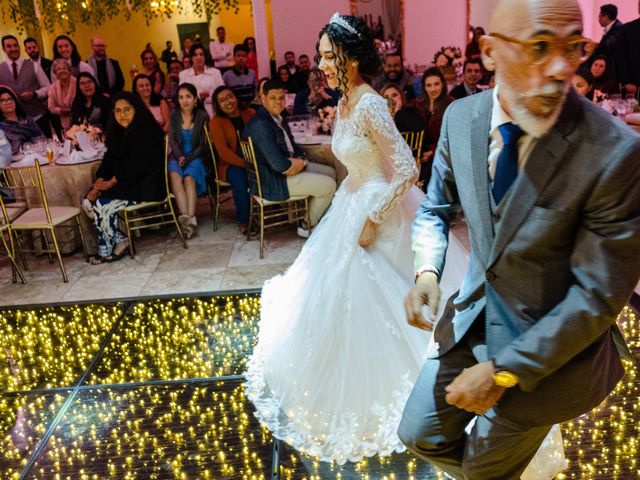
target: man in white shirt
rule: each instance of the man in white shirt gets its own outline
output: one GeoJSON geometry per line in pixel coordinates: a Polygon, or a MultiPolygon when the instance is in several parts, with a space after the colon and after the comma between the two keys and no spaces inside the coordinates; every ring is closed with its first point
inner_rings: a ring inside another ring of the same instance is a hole
{"type": "Polygon", "coordinates": [[[40,66],[47,76],[50,81],[51,77],[52,60],[41,56],[38,43],[35,38],[31,37],[27,37],[23,42],[24,47],[26,52],[32,61],[40,66]]]}
{"type": "Polygon", "coordinates": [[[51,136],[51,129],[46,115],[47,111],[46,101],[51,83],[45,73],[36,62],[21,58],[21,50],[18,40],[13,35],[4,35],[2,39],[2,47],[7,59],[0,64],[0,84],[10,87],[18,96],[27,115],[38,123],[45,135],[51,136]]]}
{"type": "Polygon", "coordinates": [[[231,65],[233,61],[233,51],[234,45],[230,42],[225,42],[226,32],[224,27],[221,26],[216,29],[216,33],[218,40],[210,42],[210,50],[211,56],[214,62],[214,66],[219,69],[224,73],[231,65]]]}

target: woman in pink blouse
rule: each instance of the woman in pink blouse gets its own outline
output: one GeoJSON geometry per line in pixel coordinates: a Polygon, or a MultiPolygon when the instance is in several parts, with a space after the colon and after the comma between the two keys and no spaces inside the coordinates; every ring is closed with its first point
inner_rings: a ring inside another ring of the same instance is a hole
{"type": "Polygon", "coordinates": [[[69,129],[71,125],[71,109],[76,92],[76,78],[71,74],[71,70],[69,65],[64,58],[55,59],[52,65],[52,73],[54,73],[56,79],[52,84],[48,94],[48,110],[54,115],[59,117],[61,127],[63,132],[69,129]]]}

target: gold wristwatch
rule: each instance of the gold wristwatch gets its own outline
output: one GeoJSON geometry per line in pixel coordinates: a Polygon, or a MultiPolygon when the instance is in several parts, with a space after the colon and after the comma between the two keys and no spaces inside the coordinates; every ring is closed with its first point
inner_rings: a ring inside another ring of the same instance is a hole
{"type": "Polygon", "coordinates": [[[519,377],[515,373],[505,370],[498,370],[493,361],[494,366],[494,370],[493,379],[496,386],[504,388],[511,388],[515,386],[519,383],[519,377]]]}

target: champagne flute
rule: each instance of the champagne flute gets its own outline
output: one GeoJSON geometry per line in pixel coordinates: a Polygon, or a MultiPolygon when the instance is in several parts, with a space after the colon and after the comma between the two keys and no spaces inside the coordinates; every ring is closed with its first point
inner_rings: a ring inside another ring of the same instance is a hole
{"type": "Polygon", "coordinates": [[[50,140],[46,145],[45,153],[46,153],[47,160],[50,166],[53,166],[55,163],[55,151],[53,143],[50,140]]]}

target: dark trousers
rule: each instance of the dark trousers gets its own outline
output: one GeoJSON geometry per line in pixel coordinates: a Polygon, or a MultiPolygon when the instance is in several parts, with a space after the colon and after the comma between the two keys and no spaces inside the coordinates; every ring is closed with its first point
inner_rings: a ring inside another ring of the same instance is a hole
{"type": "Polygon", "coordinates": [[[249,187],[246,169],[231,165],[228,167],[227,174],[227,181],[232,185],[232,195],[236,210],[237,222],[239,224],[244,225],[248,224],[249,216],[249,196],[248,191],[249,187]]]}

